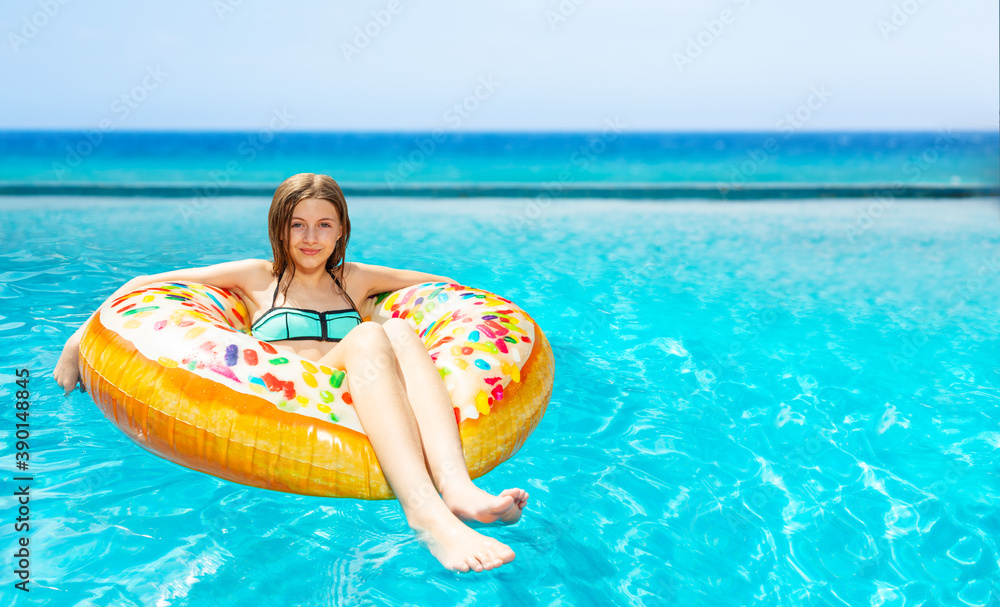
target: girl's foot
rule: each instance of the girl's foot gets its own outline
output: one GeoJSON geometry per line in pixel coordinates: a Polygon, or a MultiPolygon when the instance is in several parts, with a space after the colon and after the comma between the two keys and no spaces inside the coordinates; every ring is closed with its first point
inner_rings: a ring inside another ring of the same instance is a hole
{"type": "Polygon", "coordinates": [[[492,495],[470,483],[466,486],[458,489],[452,488],[441,494],[443,500],[456,517],[463,521],[486,523],[500,522],[506,524],[512,524],[518,521],[527,502],[529,495],[526,491],[516,488],[506,489],[497,496],[492,495]]]}
{"type": "Polygon", "coordinates": [[[453,517],[449,516],[426,524],[410,523],[418,538],[447,569],[461,572],[490,570],[512,561],[515,555],[512,549],[503,543],[474,531],[453,517]]]}

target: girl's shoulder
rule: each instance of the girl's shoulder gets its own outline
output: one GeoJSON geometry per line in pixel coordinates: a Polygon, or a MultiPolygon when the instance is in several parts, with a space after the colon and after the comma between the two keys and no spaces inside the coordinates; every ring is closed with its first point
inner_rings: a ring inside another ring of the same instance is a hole
{"type": "Polygon", "coordinates": [[[216,266],[234,277],[230,288],[242,297],[245,301],[249,300],[254,305],[250,306],[256,308],[263,304],[265,299],[270,302],[270,292],[273,288],[277,279],[273,273],[273,264],[270,260],[256,259],[246,259],[216,266]]]}
{"type": "Polygon", "coordinates": [[[229,277],[234,286],[241,290],[252,291],[263,289],[274,283],[273,265],[272,261],[261,259],[246,259],[244,260],[223,263],[211,267],[215,272],[229,277]]]}
{"type": "Polygon", "coordinates": [[[246,271],[246,277],[248,281],[270,282],[275,278],[274,271],[274,265],[271,260],[259,259],[247,259],[240,262],[235,262],[243,265],[246,271]]]}
{"type": "Polygon", "coordinates": [[[364,269],[366,265],[360,262],[345,262],[343,264],[343,273],[345,280],[350,276],[356,279],[364,273],[364,269]]]}
{"type": "Polygon", "coordinates": [[[353,298],[358,298],[363,299],[368,296],[369,279],[367,269],[367,264],[359,262],[343,262],[343,279],[344,283],[341,287],[353,298]]]}

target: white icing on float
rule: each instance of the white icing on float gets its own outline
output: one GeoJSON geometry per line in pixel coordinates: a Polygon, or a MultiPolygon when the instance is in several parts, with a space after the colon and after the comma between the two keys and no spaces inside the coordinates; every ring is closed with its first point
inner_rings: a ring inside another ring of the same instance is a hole
{"type": "MultiPolygon", "coordinates": [[[[100,310],[100,323],[134,345],[143,356],[169,368],[178,367],[239,392],[263,398],[282,410],[320,419],[363,433],[349,390],[349,381],[344,372],[309,360],[251,337],[246,306],[235,294],[211,286],[177,282],[152,284],[115,300],[100,310]]],[[[527,358],[533,348],[534,328],[527,315],[510,301],[486,291],[442,283],[427,283],[367,300],[361,313],[377,323],[396,317],[408,321],[427,348],[456,406],[456,420],[475,419],[490,412],[492,405],[503,398],[503,390],[513,381],[520,381],[521,362],[527,358]]]]}

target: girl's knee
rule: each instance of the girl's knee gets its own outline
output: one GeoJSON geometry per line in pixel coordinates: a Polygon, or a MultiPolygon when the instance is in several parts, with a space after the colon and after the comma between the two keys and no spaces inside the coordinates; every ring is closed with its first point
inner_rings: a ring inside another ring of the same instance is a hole
{"type": "Polygon", "coordinates": [[[353,329],[343,343],[346,368],[349,373],[359,374],[370,382],[376,379],[383,373],[396,371],[396,361],[395,354],[391,341],[380,324],[373,322],[365,322],[353,329]]]}
{"type": "Polygon", "coordinates": [[[383,327],[378,323],[371,321],[362,322],[362,323],[350,331],[344,341],[349,343],[349,348],[354,349],[377,350],[387,348],[391,349],[391,343],[383,327]]]}
{"type": "Polygon", "coordinates": [[[319,362],[341,369],[346,369],[348,365],[355,361],[376,358],[381,358],[392,352],[392,344],[385,332],[378,323],[368,321],[360,324],[349,332],[338,344],[319,360],[319,362]]]}
{"type": "Polygon", "coordinates": [[[408,320],[397,318],[393,318],[385,321],[383,327],[386,334],[392,342],[397,343],[407,340],[411,340],[417,337],[415,330],[408,320]]]}

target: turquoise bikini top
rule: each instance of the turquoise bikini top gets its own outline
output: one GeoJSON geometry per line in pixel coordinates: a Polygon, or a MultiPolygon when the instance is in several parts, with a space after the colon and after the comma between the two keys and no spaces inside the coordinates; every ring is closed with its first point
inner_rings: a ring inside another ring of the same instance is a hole
{"type": "MultiPolygon", "coordinates": [[[[347,308],[322,312],[313,310],[293,308],[274,307],[280,282],[280,276],[272,300],[272,308],[263,314],[251,327],[253,337],[265,342],[292,340],[313,340],[333,342],[340,342],[349,331],[362,322],[360,315],[354,308],[347,308]]],[[[340,286],[339,281],[334,277],[336,284],[340,286]]]]}

